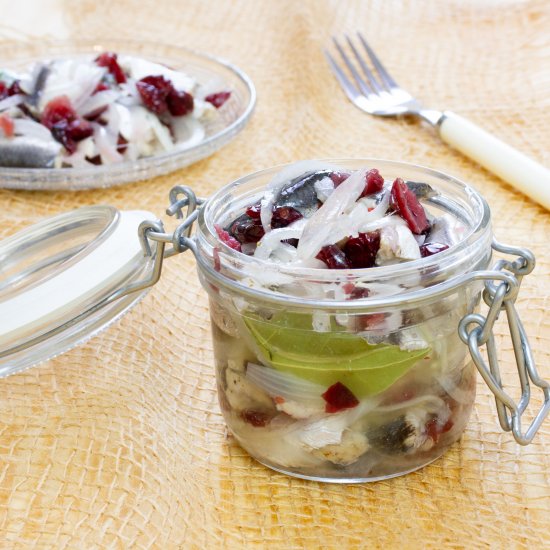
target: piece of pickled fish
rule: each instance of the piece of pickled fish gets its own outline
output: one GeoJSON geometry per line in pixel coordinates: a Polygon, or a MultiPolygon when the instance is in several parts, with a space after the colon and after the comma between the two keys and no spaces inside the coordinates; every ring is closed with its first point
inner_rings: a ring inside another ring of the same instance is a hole
{"type": "Polygon", "coordinates": [[[61,149],[61,145],[54,141],[45,141],[38,139],[26,137],[17,137],[0,141],[0,166],[6,167],[29,168],[51,168],[55,167],[56,158],[61,149]]]}

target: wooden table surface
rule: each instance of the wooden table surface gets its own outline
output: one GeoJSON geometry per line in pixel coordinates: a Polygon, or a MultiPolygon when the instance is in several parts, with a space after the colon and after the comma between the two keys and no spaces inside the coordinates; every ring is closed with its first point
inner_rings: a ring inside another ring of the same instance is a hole
{"type": "MultiPolygon", "coordinates": [[[[479,380],[477,403],[463,438],[445,456],[419,472],[388,481],[354,486],[333,486],[293,479],[270,471],[253,461],[227,434],[217,402],[206,296],[200,289],[191,256],[169,260],[161,281],[133,311],[88,343],[38,367],[0,381],[0,548],[550,548],[550,421],[545,424],[531,446],[521,447],[499,428],[491,392],[479,380]]],[[[432,131],[408,120],[383,120],[363,115],[346,100],[326,67],[321,50],[332,34],[362,29],[398,79],[432,107],[451,109],[469,118],[550,168],[550,4],[545,0],[374,0],[370,1],[166,0],[46,0],[0,2],[0,42],[116,37],[173,43],[227,58],[247,72],[258,87],[258,105],[250,124],[233,142],[209,158],[173,174],[126,186],[75,193],[0,191],[0,237],[8,235],[44,217],[88,204],[110,204],[122,209],[143,208],[162,215],[172,184],[191,184],[203,197],[239,176],[269,166],[305,158],[380,157],[428,165],[457,176],[480,190],[491,205],[495,234],[500,240],[533,249],[539,261],[533,274],[525,280],[518,303],[542,374],[550,379],[550,213],[440,142],[432,131]]],[[[499,325],[497,339],[505,379],[514,385],[513,351],[503,323],[499,325]]]]}

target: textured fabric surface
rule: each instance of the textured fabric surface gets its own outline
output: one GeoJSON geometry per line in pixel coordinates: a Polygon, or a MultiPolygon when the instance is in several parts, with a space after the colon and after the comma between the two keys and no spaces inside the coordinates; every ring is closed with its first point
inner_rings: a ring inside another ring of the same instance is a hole
{"type": "MultiPolygon", "coordinates": [[[[200,290],[192,256],[168,260],[162,280],[133,311],[90,342],[39,367],[0,381],[0,548],[550,548],[550,422],[544,426],[532,445],[522,448],[500,430],[491,394],[480,380],[475,410],[461,441],[433,465],[402,478],[360,486],[335,486],[297,480],[270,471],[252,460],[227,434],[217,402],[206,297],[200,290]]],[[[525,280],[519,303],[541,373],[550,379],[550,214],[439,141],[432,131],[408,120],[383,120],[363,115],[345,99],[327,68],[321,50],[332,34],[362,29],[401,83],[430,105],[459,112],[550,168],[550,5],[547,0],[273,1],[79,0],[1,2],[0,39],[6,41],[61,37],[122,37],[169,42],[222,56],[243,68],[256,83],[259,99],[253,121],[235,141],[213,156],[177,173],[125,187],[76,193],[0,191],[0,236],[8,235],[46,216],[87,204],[110,204],[120,208],[144,208],[162,215],[172,184],[191,184],[203,197],[241,174],[301,158],[372,156],[414,162],[446,171],[474,185],[485,195],[492,209],[494,232],[500,240],[533,249],[539,261],[533,275],[525,280]]],[[[505,378],[514,382],[514,357],[503,323],[498,328],[498,344],[505,378]]]]}

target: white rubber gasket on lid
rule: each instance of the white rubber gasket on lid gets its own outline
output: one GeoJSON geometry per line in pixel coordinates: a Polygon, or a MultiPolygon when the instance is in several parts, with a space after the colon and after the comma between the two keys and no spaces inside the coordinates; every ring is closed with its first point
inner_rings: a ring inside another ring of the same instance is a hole
{"type": "Polygon", "coordinates": [[[44,327],[59,324],[74,312],[74,316],[80,314],[85,303],[104,289],[121,284],[132,275],[143,253],[138,236],[138,227],[144,220],[156,219],[151,213],[143,211],[122,211],[112,232],[106,239],[77,262],[26,291],[0,303],[0,349],[44,327]]]}

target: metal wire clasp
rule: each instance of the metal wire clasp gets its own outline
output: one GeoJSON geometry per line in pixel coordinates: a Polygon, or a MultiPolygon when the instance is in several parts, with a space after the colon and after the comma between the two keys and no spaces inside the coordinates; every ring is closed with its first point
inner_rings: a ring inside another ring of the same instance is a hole
{"type": "Polygon", "coordinates": [[[200,206],[204,204],[205,199],[198,198],[190,187],[184,186],[174,186],[169,193],[170,205],[166,210],[167,214],[183,220],[176,228],[173,233],[167,233],[161,220],[145,221],[140,224],[138,232],[142,249],[146,256],[154,257],[154,264],[151,276],[141,287],[153,286],[160,278],[164,259],[189,250],[196,254],[196,246],[191,236],[192,227],[200,212],[200,206]],[[167,248],[167,243],[172,246],[167,248]]]}
{"type": "Polygon", "coordinates": [[[500,260],[494,266],[495,275],[507,274],[506,280],[491,279],[489,274],[486,278],[483,298],[489,309],[485,317],[480,314],[468,314],[459,322],[459,335],[463,342],[468,345],[470,353],[479,372],[495,396],[496,406],[501,427],[506,431],[512,431],[515,440],[523,446],[530,443],[546,417],[550,411],[550,384],[541,378],[537,371],[525,330],[515,307],[515,303],[523,277],[531,272],[535,265],[535,259],[530,250],[503,245],[494,240],[492,246],[495,251],[518,257],[512,261],[500,260]],[[522,394],[517,404],[503,389],[493,331],[493,327],[501,311],[505,311],[516,360],[522,394]],[[527,429],[522,433],[521,418],[530,401],[530,382],[543,390],[544,402],[539,411],[527,429]],[[486,346],[488,361],[488,366],[481,352],[482,346],[486,346]]]}

